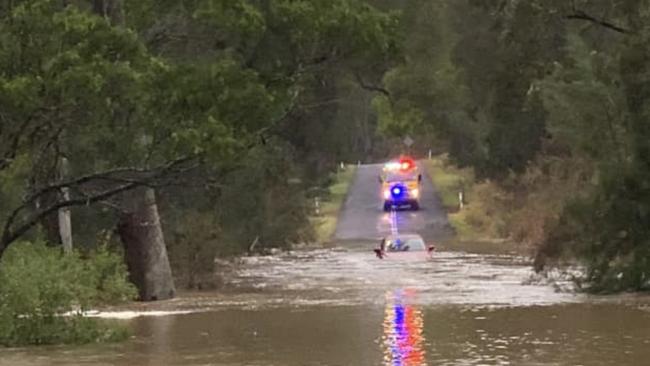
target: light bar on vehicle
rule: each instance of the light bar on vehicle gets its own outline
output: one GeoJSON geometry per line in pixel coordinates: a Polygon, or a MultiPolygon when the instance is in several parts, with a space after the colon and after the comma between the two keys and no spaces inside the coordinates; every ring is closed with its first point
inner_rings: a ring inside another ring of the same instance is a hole
{"type": "Polygon", "coordinates": [[[412,169],[415,167],[415,163],[413,159],[409,158],[401,158],[399,162],[400,169],[403,171],[407,171],[412,169]]]}
{"type": "Polygon", "coordinates": [[[400,162],[399,162],[391,161],[393,162],[389,162],[384,165],[384,170],[389,171],[393,171],[401,169],[401,165],[400,162]]]}

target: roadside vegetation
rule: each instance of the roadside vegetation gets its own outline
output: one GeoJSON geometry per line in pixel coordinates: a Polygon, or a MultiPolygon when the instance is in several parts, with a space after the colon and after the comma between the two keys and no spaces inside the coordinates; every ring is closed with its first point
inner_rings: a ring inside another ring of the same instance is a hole
{"type": "Polygon", "coordinates": [[[472,169],[469,168],[461,169],[450,163],[447,155],[438,155],[424,161],[424,165],[437,191],[443,207],[447,210],[450,223],[454,229],[456,235],[456,240],[465,241],[472,241],[480,239],[487,239],[488,235],[483,229],[483,224],[487,219],[484,212],[480,213],[481,218],[471,215],[467,213],[470,208],[477,211],[480,204],[479,197],[474,197],[473,190],[476,183],[472,169]],[[460,191],[463,195],[463,206],[461,210],[461,200],[459,196],[460,191]]]}
{"type": "Polygon", "coordinates": [[[322,244],[327,244],[331,241],[335,232],[340,212],[356,172],[356,166],[352,165],[346,165],[344,169],[340,169],[337,173],[332,175],[332,184],[325,190],[323,196],[317,196],[319,201],[319,207],[314,213],[310,220],[315,232],[315,242],[322,244]]]}
{"type": "Polygon", "coordinates": [[[84,317],[83,312],[98,306],[117,304],[135,299],[137,292],[134,286],[128,281],[126,267],[121,256],[113,253],[104,247],[83,255],[78,252],[64,255],[59,248],[49,247],[42,243],[20,242],[10,248],[2,259],[0,267],[0,345],[11,346],[76,343],[74,344],[124,340],[128,335],[128,331],[123,326],[92,318],[84,317]]]}
{"type": "Polygon", "coordinates": [[[425,165],[448,213],[449,220],[455,232],[454,242],[469,243],[497,250],[500,244],[505,252],[515,252],[535,256],[537,247],[546,240],[548,222],[557,217],[571,194],[579,189],[577,185],[571,186],[568,180],[551,179],[539,170],[532,167],[525,173],[500,182],[496,182],[488,179],[477,179],[473,168],[469,167],[459,168],[446,154],[437,156],[425,161],[425,165]],[[459,192],[462,192],[463,204],[461,209],[459,192]],[[514,192],[509,187],[518,191],[514,192]]]}

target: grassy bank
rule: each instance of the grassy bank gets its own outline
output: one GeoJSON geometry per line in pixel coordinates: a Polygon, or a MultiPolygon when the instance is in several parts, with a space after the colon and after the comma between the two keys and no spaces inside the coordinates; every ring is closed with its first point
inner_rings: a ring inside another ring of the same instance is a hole
{"type": "MultiPolygon", "coordinates": [[[[457,249],[486,252],[504,252],[522,254],[529,254],[545,242],[549,229],[557,219],[569,192],[576,192],[576,183],[569,183],[578,180],[556,179],[545,174],[543,169],[536,165],[527,170],[520,178],[507,180],[501,185],[488,180],[477,181],[472,168],[460,169],[451,163],[444,154],[425,161],[424,164],[448,214],[449,221],[456,233],[454,240],[450,245],[457,249]],[[461,190],[464,195],[464,204],[461,210],[458,194],[461,190]]],[[[554,171],[558,168],[546,167],[546,170],[554,171]]]]}
{"type": "Polygon", "coordinates": [[[428,174],[437,190],[443,206],[448,213],[449,220],[456,233],[457,240],[476,240],[479,235],[476,228],[468,222],[465,209],[468,208],[467,203],[472,200],[468,195],[475,183],[474,172],[470,169],[460,169],[449,163],[446,155],[436,156],[429,160],[425,160],[425,164],[428,174]],[[463,192],[464,210],[460,208],[459,192],[463,192]]]}
{"type": "Polygon", "coordinates": [[[503,219],[504,213],[499,211],[503,206],[498,201],[502,199],[500,190],[492,183],[476,181],[474,171],[470,168],[459,168],[450,163],[446,155],[440,155],[424,161],[427,172],[437,190],[443,206],[448,214],[449,221],[456,233],[454,240],[455,244],[464,243],[464,247],[470,244],[476,244],[480,250],[486,249],[486,243],[497,244],[495,249],[491,244],[489,251],[512,250],[511,245],[505,245],[509,248],[502,248],[505,242],[502,238],[507,236],[503,219]],[[463,204],[461,209],[459,192],[463,192],[463,204]]]}
{"type": "Polygon", "coordinates": [[[356,170],[356,166],[348,165],[345,170],[341,170],[334,176],[333,183],[329,188],[329,195],[323,198],[320,204],[319,213],[310,218],[314,230],[317,243],[323,244],[331,241],[335,231],[340,211],[348,191],[350,185],[355,175],[356,170]]]}

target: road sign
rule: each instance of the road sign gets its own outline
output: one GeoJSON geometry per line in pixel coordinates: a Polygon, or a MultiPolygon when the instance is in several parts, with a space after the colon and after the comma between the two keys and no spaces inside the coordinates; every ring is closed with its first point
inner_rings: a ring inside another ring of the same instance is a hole
{"type": "Polygon", "coordinates": [[[407,147],[411,147],[412,144],[413,146],[414,141],[410,136],[406,136],[403,141],[403,142],[407,147]]]}

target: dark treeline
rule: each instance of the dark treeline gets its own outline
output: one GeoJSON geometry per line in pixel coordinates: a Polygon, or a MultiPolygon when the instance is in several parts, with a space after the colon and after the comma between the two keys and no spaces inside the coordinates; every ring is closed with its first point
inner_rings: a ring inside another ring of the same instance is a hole
{"type": "Polygon", "coordinates": [[[538,270],[564,259],[579,258],[586,266],[585,286],[596,291],[648,289],[650,282],[650,76],[649,2],[636,0],[597,1],[511,0],[477,1],[472,0],[401,1],[404,12],[406,62],[388,73],[385,82],[391,96],[377,98],[375,102],[381,112],[381,126],[385,131],[425,136],[432,145],[443,146],[452,161],[462,167],[472,167],[482,183],[476,195],[488,212],[492,209],[491,226],[496,234],[531,244],[538,270]]]}

